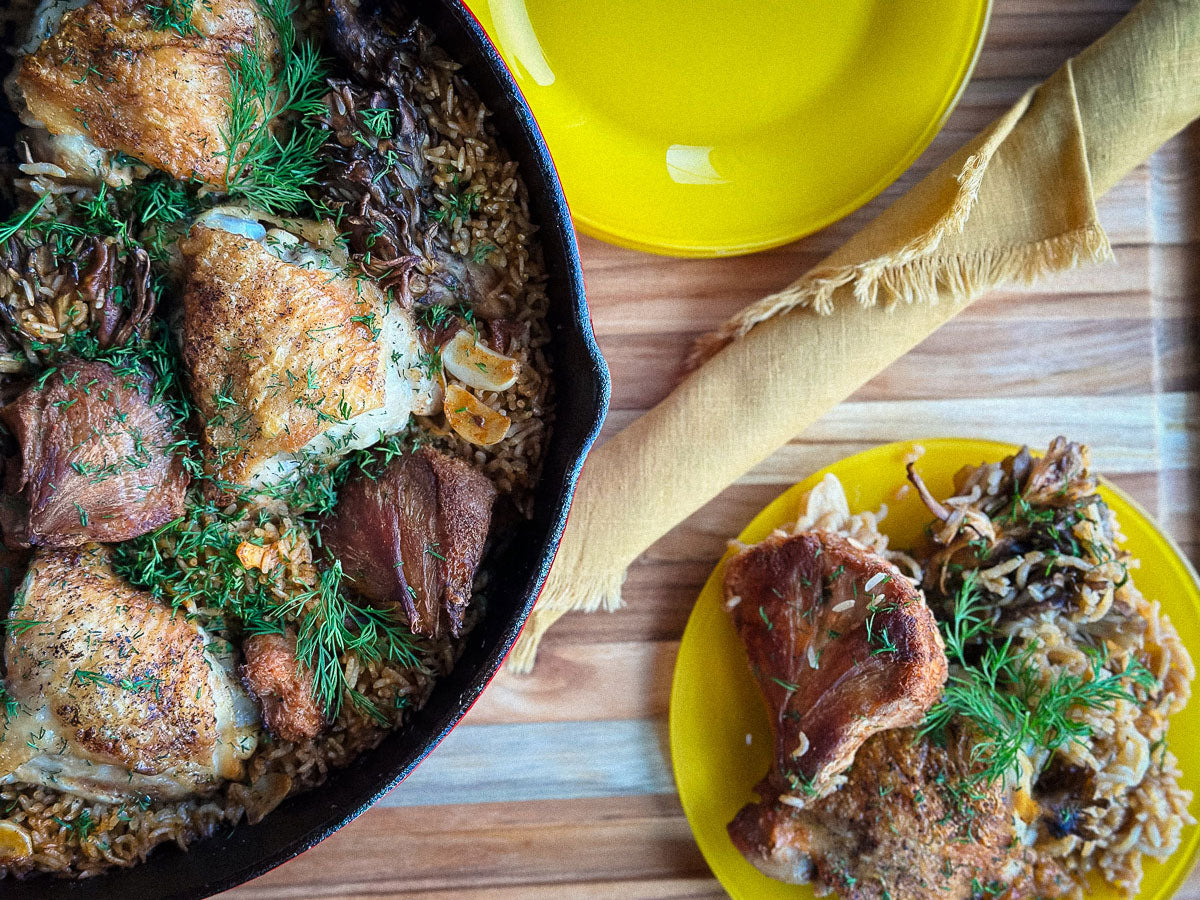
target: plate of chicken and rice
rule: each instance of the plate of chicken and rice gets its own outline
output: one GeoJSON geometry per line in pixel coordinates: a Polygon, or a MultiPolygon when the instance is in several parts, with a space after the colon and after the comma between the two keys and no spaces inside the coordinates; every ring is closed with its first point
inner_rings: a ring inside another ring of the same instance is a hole
{"type": "Polygon", "coordinates": [[[733,898],[799,898],[834,894],[846,900],[1170,897],[1192,871],[1200,835],[1190,808],[1200,779],[1200,760],[1189,740],[1200,731],[1200,707],[1187,704],[1195,671],[1190,652],[1200,646],[1200,587],[1191,564],[1139,507],[1092,471],[1088,447],[1058,437],[1043,453],[986,441],[940,440],[885,445],[846,459],[794,486],[761,512],[729,548],[701,594],[681,643],[671,699],[671,751],[683,807],[709,865],[733,898]]]}
{"type": "Polygon", "coordinates": [[[357,5],[348,0],[51,0],[37,8],[11,8],[14,67],[5,85],[13,119],[5,185],[12,214],[0,225],[0,372],[3,680],[0,687],[0,892],[7,896],[200,896],[233,885],[295,854],[345,823],[408,773],[464,713],[511,647],[549,566],[580,464],[606,408],[607,375],[590,333],[570,223],[548,156],[522,100],[476,24],[456,3],[357,5]]]}

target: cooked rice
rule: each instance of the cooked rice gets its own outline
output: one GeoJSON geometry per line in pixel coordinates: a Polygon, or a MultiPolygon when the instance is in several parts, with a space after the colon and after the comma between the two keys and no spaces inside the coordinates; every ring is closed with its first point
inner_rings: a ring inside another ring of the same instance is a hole
{"type": "MultiPolygon", "coordinates": [[[[0,878],[46,872],[78,878],[140,863],[157,845],[172,842],[183,848],[247,818],[253,823],[286,796],[310,789],[372,747],[428,699],[437,679],[453,667],[462,642],[448,639],[421,646],[421,665],[415,669],[377,661],[364,666],[350,653],[342,658],[348,684],[367,698],[388,720],[386,728],[348,701],[334,723],[315,739],[298,744],[263,737],[244,782],[227,784],[213,795],[183,801],[103,804],[44,788],[18,784],[0,785],[0,819],[24,828],[33,840],[34,856],[16,863],[0,863],[0,878]]],[[[529,516],[552,415],[546,283],[542,254],[529,213],[527,189],[488,121],[488,112],[457,72],[458,67],[435,47],[430,50],[436,64],[418,68],[421,106],[437,139],[427,152],[437,193],[453,185],[479,194],[481,201],[468,220],[455,220],[442,239],[447,250],[465,256],[482,251],[503,276],[486,299],[489,315],[529,326],[507,351],[522,364],[517,383],[504,393],[482,393],[481,400],[511,418],[511,429],[500,443],[484,448],[468,444],[436,417],[417,420],[420,438],[465,458],[486,474],[519,513],[529,516]]],[[[0,303],[19,327],[46,345],[91,328],[90,311],[79,300],[69,262],[56,263],[50,252],[23,249],[18,238],[0,268],[0,303]]],[[[307,535],[279,509],[264,524],[248,513],[235,528],[254,543],[276,548],[283,562],[267,575],[248,571],[246,577],[270,583],[281,600],[312,586],[314,575],[307,535]]],[[[59,167],[36,159],[36,148],[17,171],[12,184],[24,204],[49,193],[41,214],[51,217],[97,195],[95,187],[78,183],[59,167]]],[[[41,364],[45,352],[0,330],[0,375],[33,371],[41,364]]],[[[479,618],[486,573],[481,572],[464,631],[479,618]]],[[[212,611],[190,609],[219,634],[212,611]]],[[[180,562],[185,566],[205,566],[201,557],[180,562]]]]}
{"type": "MultiPolygon", "coordinates": [[[[1166,745],[1169,716],[1186,706],[1196,669],[1168,616],[1141,594],[1129,573],[1138,563],[1119,547],[1123,538],[1113,512],[1095,492],[1095,480],[1087,469],[1086,451],[1058,439],[1049,452],[1072,460],[1053,495],[1032,493],[1027,516],[1057,515],[1046,528],[1074,552],[1020,549],[978,571],[976,580],[996,609],[1002,635],[1012,635],[1016,647],[1030,650],[1029,663],[1045,688],[1064,673],[1086,677],[1094,665],[1094,648],[1106,649],[1104,675],[1119,675],[1134,661],[1146,666],[1159,685],[1152,692],[1135,685],[1136,702],[1117,700],[1104,709],[1074,708],[1071,716],[1091,731],[1081,740],[1071,740],[1054,752],[1034,753],[1033,764],[1044,773],[1050,766],[1075,767],[1071,779],[1080,822],[1074,832],[1057,838],[1041,818],[1031,823],[1027,838],[1045,861],[1058,864],[1072,882],[1064,895],[1082,899],[1089,871],[1096,871],[1127,895],[1136,895],[1141,883],[1143,855],[1165,860],[1180,846],[1182,828],[1195,822],[1188,810],[1193,794],[1180,786],[1177,761],[1166,745]]],[[[1034,466],[1025,452],[1002,462],[970,468],[956,476],[956,496],[942,502],[950,517],[933,525],[933,555],[926,561],[933,582],[962,578],[950,562],[952,550],[984,535],[1006,507],[1011,507],[1020,476],[1034,466]]],[[[1030,792],[1035,801],[1048,802],[1044,789],[1035,783],[1030,792]]]]}
{"type": "MultiPolygon", "coordinates": [[[[534,238],[535,227],[530,220],[527,191],[517,172],[517,164],[499,150],[484,107],[458,74],[459,64],[435,53],[434,63],[418,69],[417,89],[423,101],[420,107],[438,140],[424,155],[433,168],[434,195],[444,201],[449,194],[471,193],[480,199],[469,219],[454,218],[446,236],[449,251],[464,258],[486,250],[486,260],[503,274],[486,299],[489,315],[529,326],[529,341],[510,353],[522,366],[517,382],[504,393],[480,392],[480,400],[511,419],[510,431],[501,442],[485,449],[471,445],[448,427],[426,419],[422,424],[439,437],[436,444],[474,463],[492,478],[502,492],[518,492],[521,511],[529,513],[527,491],[541,473],[528,462],[540,460],[548,428],[552,421],[551,387],[546,349],[550,335],[546,320],[548,305],[542,249],[534,238]]],[[[419,280],[412,289],[420,292],[419,280]]]]}

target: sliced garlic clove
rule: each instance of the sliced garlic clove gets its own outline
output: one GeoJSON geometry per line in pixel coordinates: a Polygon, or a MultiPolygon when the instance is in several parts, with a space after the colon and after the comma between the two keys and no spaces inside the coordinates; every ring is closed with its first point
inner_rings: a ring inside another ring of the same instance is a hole
{"type": "Polygon", "coordinates": [[[520,370],[520,365],[516,360],[501,354],[478,342],[474,334],[466,330],[460,330],[442,348],[442,360],[444,368],[457,379],[475,389],[499,392],[509,389],[515,384],[520,370]]]}
{"type": "Polygon", "coordinates": [[[508,432],[511,423],[508,417],[490,408],[469,391],[456,384],[447,384],[443,408],[447,421],[456,432],[467,441],[478,446],[490,446],[502,440],[508,432]]]}
{"type": "Polygon", "coordinates": [[[7,863],[25,860],[33,855],[33,843],[29,832],[22,826],[9,820],[0,820],[0,863],[7,863]]]}

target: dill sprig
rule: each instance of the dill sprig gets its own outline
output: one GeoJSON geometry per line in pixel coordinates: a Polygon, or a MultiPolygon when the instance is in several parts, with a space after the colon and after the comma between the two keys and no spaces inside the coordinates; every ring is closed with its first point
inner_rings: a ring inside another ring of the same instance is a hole
{"type": "Polygon", "coordinates": [[[278,69],[258,44],[244,48],[229,68],[232,81],[229,122],[221,131],[226,148],[218,154],[226,158],[225,178],[228,193],[270,213],[294,214],[312,203],[306,191],[315,184],[323,164],[317,153],[326,138],[315,117],[323,110],[321,99],[326,91],[324,60],[312,42],[298,39],[292,19],[297,7],[291,0],[260,0],[259,7],[275,29],[281,47],[278,69]]]}
{"type": "Polygon", "coordinates": [[[1002,640],[993,625],[989,607],[982,598],[972,572],[963,577],[950,619],[941,623],[951,673],[941,700],[928,711],[920,734],[941,733],[955,718],[967,721],[980,735],[973,751],[973,761],[980,766],[970,783],[992,782],[1020,775],[1022,757],[1041,747],[1052,752],[1073,741],[1083,741],[1092,734],[1089,726],[1074,716],[1080,710],[1109,710],[1120,700],[1137,702],[1131,686],[1151,690],[1158,682],[1140,661],[1132,657],[1123,670],[1113,673],[1107,669],[1107,653],[1089,649],[1090,667],[1084,676],[1062,671],[1045,685],[1030,660],[1037,644],[1017,647],[1011,634],[1002,640]]]}
{"type": "Polygon", "coordinates": [[[331,719],[336,718],[346,695],[369,715],[378,712],[367,698],[355,692],[346,679],[342,656],[353,652],[364,664],[386,660],[414,667],[419,664],[413,637],[408,629],[389,613],[353,603],[342,588],[343,573],[340,560],[332,560],[321,572],[318,584],[308,591],[297,595],[278,611],[301,615],[297,631],[297,653],[310,667],[314,677],[313,694],[331,719]]]}
{"type": "Polygon", "coordinates": [[[0,227],[0,246],[6,249],[9,242],[12,238],[23,230],[28,230],[32,222],[38,213],[50,198],[50,194],[44,194],[25,211],[19,211],[0,227]]]}
{"type": "Polygon", "coordinates": [[[17,715],[20,710],[20,704],[8,691],[3,679],[0,679],[0,711],[3,715],[5,723],[17,715]]]}
{"type": "Polygon", "coordinates": [[[454,190],[445,195],[438,195],[439,208],[428,211],[429,217],[434,221],[451,224],[457,221],[467,221],[480,208],[482,201],[482,193],[459,189],[459,177],[455,175],[452,180],[454,190]]]}

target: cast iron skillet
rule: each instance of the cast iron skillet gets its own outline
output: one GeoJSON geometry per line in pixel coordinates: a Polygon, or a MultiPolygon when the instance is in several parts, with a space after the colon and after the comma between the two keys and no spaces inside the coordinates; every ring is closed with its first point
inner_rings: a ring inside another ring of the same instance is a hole
{"type": "MultiPolygon", "coordinates": [[[[346,769],[335,770],[323,786],[288,800],[255,827],[244,823],[182,852],[172,846],[160,846],[144,864],[80,882],[43,877],[0,882],[0,895],[9,900],[49,900],[55,898],[153,898],[157,900],[191,900],[223,891],[262,874],[318,843],[359,815],[412,772],[418,763],[448,734],[492,678],[514,642],[537,597],[554,556],[583,459],[598,434],[611,393],[608,370],[595,343],[585,299],[577,248],[566,203],[541,133],[502,60],[473,16],[456,0],[412,0],[404,6],[435,32],[438,43],[463,67],[463,74],[489,108],[504,146],[517,161],[530,193],[531,211],[544,249],[549,278],[551,345],[556,414],[532,521],[522,524],[507,545],[484,562],[496,574],[487,613],[470,634],[457,667],[437,684],[427,704],[402,728],[346,769]]],[[[0,139],[11,146],[14,123],[10,117],[2,125],[0,139]]]]}

